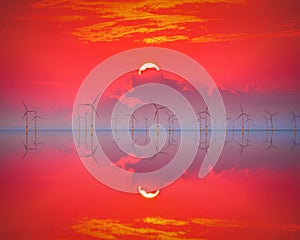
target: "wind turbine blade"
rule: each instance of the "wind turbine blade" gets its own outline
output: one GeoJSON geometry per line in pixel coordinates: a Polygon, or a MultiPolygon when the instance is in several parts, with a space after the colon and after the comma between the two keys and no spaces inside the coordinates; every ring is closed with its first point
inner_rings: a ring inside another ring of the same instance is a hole
{"type": "Polygon", "coordinates": [[[235,119],[237,120],[243,115],[241,114],[235,119]]]}
{"type": "Polygon", "coordinates": [[[92,157],[95,153],[98,147],[97,145],[96,147],[91,154],[92,157]]]}
{"type": "Polygon", "coordinates": [[[158,112],[158,108],[155,112],[154,121],[156,119],[158,112]]]}
{"type": "Polygon", "coordinates": [[[172,115],[170,114],[166,111],[163,112],[169,117],[172,115]]]}
{"type": "Polygon", "coordinates": [[[154,144],[157,152],[158,154],[158,147],[155,141],[154,140],[154,144]]]}
{"type": "Polygon", "coordinates": [[[23,104],[27,112],[28,109],[24,102],[23,103],[23,104]]]}
{"type": "Polygon", "coordinates": [[[265,111],[267,114],[272,115],[271,113],[266,110],[265,111]]]}
{"type": "Polygon", "coordinates": [[[23,116],[22,119],[24,119],[24,118],[27,114],[29,112],[26,111],[23,116]]]}
{"type": "Polygon", "coordinates": [[[100,92],[95,99],[92,104],[94,105],[99,97],[100,96],[100,92]]]}
{"type": "Polygon", "coordinates": [[[280,112],[276,112],[272,114],[272,116],[276,115],[280,112]]]}
{"type": "Polygon", "coordinates": [[[25,144],[23,140],[22,142],[24,147],[27,151],[27,146],[25,144]]]}
{"type": "Polygon", "coordinates": [[[92,104],[92,108],[96,114],[99,119],[100,117],[97,111],[93,105],[92,104]]]}
{"type": "Polygon", "coordinates": [[[273,148],[278,149],[280,148],[275,145],[271,145],[273,146],[273,148]]]}
{"type": "Polygon", "coordinates": [[[238,141],[236,141],[237,144],[241,147],[242,147],[241,143],[238,141]]]}
{"type": "Polygon", "coordinates": [[[132,114],[131,116],[137,123],[137,120],[134,114],[132,114]]]}

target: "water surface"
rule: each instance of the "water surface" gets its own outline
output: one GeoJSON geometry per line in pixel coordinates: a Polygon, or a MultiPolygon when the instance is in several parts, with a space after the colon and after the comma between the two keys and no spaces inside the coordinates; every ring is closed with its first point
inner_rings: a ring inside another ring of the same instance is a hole
{"type": "MultiPolygon", "coordinates": [[[[155,199],[145,199],[139,194],[133,194],[116,191],[97,181],[83,165],[76,150],[75,144],[89,152],[93,151],[91,135],[82,133],[73,139],[72,131],[40,131],[36,135],[31,131],[27,137],[23,132],[14,131],[10,132],[5,131],[0,133],[0,152],[1,216],[0,239],[139,239],[143,238],[180,239],[296,239],[300,237],[300,156],[300,139],[291,131],[275,131],[273,135],[264,131],[252,131],[243,135],[238,131],[228,131],[223,151],[217,163],[208,176],[202,179],[198,177],[200,167],[209,146],[209,137],[214,137],[214,133],[203,134],[189,132],[194,143],[199,145],[197,154],[192,164],[178,180],[161,190],[160,194],[155,199]]],[[[156,170],[166,165],[172,158],[178,149],[180,141],[180,133],[175,131],[167,140],[161,152],[150,158],[138,161],[129,158],[123,159],[124,153],[119,150],[115,141],[110,133],[98,131],[96,136],[104,151],[117,166],[128,171],[143,172],[156,170]]],[[[147,135],[142,131],[136,131],[134,144],[142,145],[147,143],[147,135]]]]}

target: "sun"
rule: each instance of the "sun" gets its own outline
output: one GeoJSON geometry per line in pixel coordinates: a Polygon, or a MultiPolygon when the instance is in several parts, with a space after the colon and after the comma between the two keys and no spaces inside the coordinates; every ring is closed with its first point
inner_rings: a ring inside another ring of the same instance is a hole
{"type": "Polygon", "coordinates": [[[149,192],[149,193],[142,189],[140,185],[138,188],[139,193],[144,197],[150,199],[155,197],[159,194],[160,190],[155,190],[157,191],[153,193],[149,192]]]}
{"type": "Polygon", "coordinates": [[[160,70],[158,66],[156,64],[152,63],[148,62],[150,63],[145,63],[139,68],[138,73],[139,75],[143,74],[141,73],[147,69],[155,68],[158,72],[160,70]]]}

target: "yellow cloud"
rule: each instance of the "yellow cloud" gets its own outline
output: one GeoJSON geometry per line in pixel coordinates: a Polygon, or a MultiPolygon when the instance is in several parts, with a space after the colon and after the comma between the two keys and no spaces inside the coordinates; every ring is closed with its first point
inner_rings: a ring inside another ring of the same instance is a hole
{"type": "Polygon", "coordinates": [[[284,31],[274,32],[254,33],[245,33],[225,34],[207,34],[199,37],[195,37],[191,39],[191,41],[196,43],[203,42],[221,42],[230,41],[245,40],[249,39],[266,38],[274,38],[289,37],[300,36],[300,31],[296,29],[294,30],[284,31]]]}
{"type": "MultiPolygon", "coordinates": [[[[105,42],[118,41],[124,38],[131,37],[153,43],[160,43],[163,41],[172,41],[183,40],[186,31],[188,31],[187,24],[192,23],[201,23],[206,22],[209,20],[197,17],[199,16],[190,15],[185,12],[176,11],[165,14],[155,11],[162,8],[166,9],[175,7],[186,3],[193,4],[197,4],[210,1],[198,1],[192,0],[174,1],[156,1],[150,0],[126,2],[122,1],[115,2],[105,1],[89,1],[71,0],[67,1],[61,0],[54,1],[44,0],[31,5],[36,8],[56,8],[68,10],[89,12],[93,13],[97,22],[93,24],[77,27],[72,34],[76,36],[81,40],[95,42],[105,42]],[[165,37],[158,39],[145,38],[145,34],[164,32],[168,30],[170,37],[165,37]],[[174,34],[179,32],[183,34],[174,34]]],[[[63,19],[67,21],[67,17],[55,17],[54,20],[60,21],[63,19]]],[[[218,2],[232,2],[224,0],[218,2]]],[[[80,18],[76,20],[82,20],[80,18]]]]}
{"type": "Polygon", "coordinates": [[[147,6],[153,9],[164,9],[173,8],[180,5],[187,4],[192,4],[211,3],[239,3],[246,2],[243,0],[175,0],[171,1],[151,0],[149,0],[144,2],[147,2],[147,6]]]}
{"type": "Polygon", "coordinates": [[[129,237],[131,236],[136,237],[156,239],[183,239],[185,232],[181,231],[176,232],[174,231],[166,231],[158,229],[145,227],[140,227],[134,226],[130,224],[121,223],[117,220],[107,219],[89,219],[82,221],[71,228],[79,233],[86,235],[95,237],[101,239],[119,239],[126,236],[129,237]]]}
{"type": "Polygon", "coordinates": [[[223,227],[240,228],[244,226],[242,225],[238,221],[222,219],[217,219],[199,218],[195,218],[191,220],[192,223],[200,225],[207,227],[223,227]]]}
{"type": "Polygon", "coordinates": [[[192,38],[191,41],[196,43],[203,42],[219,42],[230,41],[241,40],[247,38],[245,34],[241,33],[236,33],[238,34],[209,34],[198,37],[192,38]]]}
{"type": "Polygon", "coordinates": [[[157,225],[165,225],[182,226],[187,225],[190,223],[187,221],[178,220],[172,219],[168,219],[160,217],[147,217],[142,219],[142,221],[145,223],[149,223],[157,225]]]}
{"type": "Polygon", "coordinates": [[[173,36],[158,36],[147,38],[145,38],[141,41],[147,44],[161,44],[167,42],[172,42],[180,40],[186,40],[189,38],[186,36],[180,35],[177,35],[173,36]]]}
{"type": "Polygon", "coordinates": [[[249,230],[258,229],[269,229],[271,232],[274,229],[286,232],[293,234],[299,232],[300,226],[296,225],[271,224],[252,222],[244,222],[236,220],[201,218],[195,218],[184,220],[169,219],[160,217],[146,217],[141,219],[136,219],[130,223],[125,223],[118,220],[110,219],[85,219],[72,227],[75,232],[101,239],[143,238],[144,239],[171,239],[175,240],[182,239],[194,239],[189,237],[191,236],[196,237],[197,240],[202,239],[211,231],[216,231],[221,228],[223,229],[234,228],[245,228],[249,230]]]}
{"type": "Polygon", "coordinates": [[[211,3],[244,4],[247,1],[241,0],[175,0],[171,1],[167,0],[141,0],[123,1],[85,0],[43,0],[32,4],[33,7],[37,9],[45,8],[50,9],[55,9],[51,16],[39,15],[41,16],[29,16],[28,19],[35,19],[65,22],[77,21],[78,25],[74,29],[72,34],[80,40],[87,42],[114,42],[128,38],[132,38],[137,42],[143,42],[147,44],[161,44],[166,42],[183,41],[189,41],[193,43],[218,42],[233,41],[257,38],[288,37],[300,35],[299,29],[291,29],[285,32],[263,33],[209,33],[205,24],[216,21],[220,21],[223,19],[207,18],[201,18],[198,10],[194,10],[202,4],[211,3]],[[195,33],[199,34],[199,30],[203,31],[203,35],[195,37],[195,33]],[[78,15],[67,15],[71,11],[78,13],[78,15]],[[180,7],[188,4],[188,8],[184,7],[180,7]],[[87,25],[84,20],[86,20],[90,23],[87,25]],[[62,14],[58,16],[58,11],[62,14]]]}
{"type": "Polygon", "coordinates": [[[118,41],[123,38],[126,38],[136,36],[139,34],[148,33],[152,33],[158,31],[168,30],[175,29],[181,29],[176,25],[170,25],[152,26],[148,25],[126,26],[120,26],[116,27],[114,21],[109,21],[111,22],[99,23],[92,25],[81,27],[77,29],[72,34],[76,36],[81,40],[87,40],[92,42],[96,42],[100,41],[107,42],[118,41]]]}

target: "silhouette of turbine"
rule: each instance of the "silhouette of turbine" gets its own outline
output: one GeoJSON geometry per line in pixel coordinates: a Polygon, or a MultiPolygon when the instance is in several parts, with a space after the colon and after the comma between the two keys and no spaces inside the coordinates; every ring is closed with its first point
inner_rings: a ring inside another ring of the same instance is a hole
{"type": "Polygon", "coordinates": [[[151,104],[155,107],[156,111],[155,109],[154,121],[156,118],[157,125],[156,130],[158,135],[159,131],[159,110],[165,109],[167,107],[156,105],[158,104],[153,103],[151,104]]]}
{"type": "Polygon", "coordinates": [[[92,103],[88,103],[80,104],[78,105],[82,105],[90,107],[91,116],[90,117],[90,127],[91,135],[93,135],[94,129],[94,124],[93,126],[94,118],[94,114],[95,112],[98,118],[99,118],[98,112],[97,111],[95,107],[96,102],[98,99],[100,95],[100,93],[99,93],[92,103]]]}
{"type": "Polygon", "coordinates": [[[270,117],[271,127],[272,133],[274,131],[273,120],[273,116],[274,116],[280,112],[271,113],[266,110],[265,111],[270,117]]]}
{"type": "Polygon", "coordinates": [[[236,119],[237,121],[240,117],[242,121],[242,134],[244,134],[245,125],[244,127],[245,120],[244,117],[250,116],[250,115],[244,112],[242,107],[240,104],[240,109],[241,113],[236,119]]]}
{"type": "Polygon", "coordinates": [[[25,112],[22,118],[23,120],[25,117],[25,130],[27,136],[28,133],[28,115],[29,113],[33,113],[36,111],[30,110],[29,110],[27,106],[26,106],[24,102],[23,103],[23,104],[25,108],[25,112]]]}

